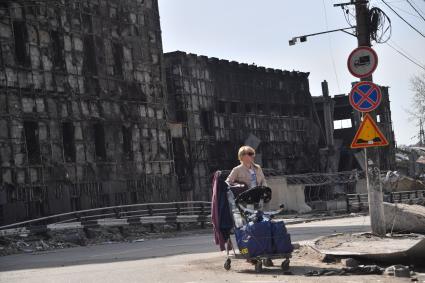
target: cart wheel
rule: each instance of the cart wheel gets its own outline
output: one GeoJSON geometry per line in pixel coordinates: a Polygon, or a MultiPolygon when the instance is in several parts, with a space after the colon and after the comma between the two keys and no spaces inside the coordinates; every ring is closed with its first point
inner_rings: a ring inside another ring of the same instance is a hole
{"type": "Polygon", "coordinates": [[[267,259],[263,259],[263,265],[266,267],[273,267],[274,265],[272,259],[268,258],[267,259]]]}
{"type": "Polygon", "coordinates": [[[225,261],[224,265],[224,269],[226,270],[230,270],[231,268],[231,259],[229,258],[225,261]]]}
{"type": "Polygon", "coordinates": [[[289,259],[285,259],[282,263],[281,265],[281,269],[284,271],[288,271],[290,266],[290,261],[289,259]]]}
{"type": "Polygon", "coordinates": [[[255,265],[255,272],[257,273],[261,273],[263,268],[262,267],[262,262],[261,260],[257,260],[256,264],[255,265]]]}

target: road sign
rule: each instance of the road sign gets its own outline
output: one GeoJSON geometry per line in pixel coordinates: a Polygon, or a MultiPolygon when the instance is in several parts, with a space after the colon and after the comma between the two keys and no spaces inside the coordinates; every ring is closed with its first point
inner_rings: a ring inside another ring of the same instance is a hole
{"type": "Polygon", "coordinates": [[[374,110],[378,107],[381,102],[382,96],[380,88],[372,82],[360,82],[355,84],[349,96],[349,100],[352,107],[358,111],[363,112],[369,112],[374,110]]]}
{"type": "Polygon", "coordinates": [[[376,52],[372,48],[363,46],[357,48],[352,51],[348,58],[347,65],[350,72],[353,76],[360,78],[364,78],[369,76],[376,70],[378,63],[378,57],[376,52]]]}
{"type": "Polygon", "coordinates": [[[371,116],[367,113],[363,116],[363,120],[351,144],[351,148],[366,148],[373,147],[386,146],[389,144],[387,140],[376,124],[371,116]]]}

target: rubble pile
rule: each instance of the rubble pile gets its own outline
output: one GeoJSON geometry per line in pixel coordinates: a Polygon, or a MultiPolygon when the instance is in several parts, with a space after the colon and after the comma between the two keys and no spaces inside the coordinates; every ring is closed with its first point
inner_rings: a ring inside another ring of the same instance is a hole
{"type": "MultiPolygon", "coordinates": [[[[20,253],[30,253],[81,246],[100,244],[108,244],[122,242],[141,242],[145,239],[154,238],[166,238],[176,236],[177,233],[182,233],[177,230],[175,225],[155,225],[155,227],[138,225],[133,226],[115,227],[98,227],[79,229],[70,229],[58,231],[51,231],[32,235],[24,234],[12,237],[0,237],[0,256],[3,256],[20,253]]],[[[186,224],[181,224],[180,230],[185,231],[192,231],[199,228],[199,224],[195,223],[190,223],[186,224]]]]}

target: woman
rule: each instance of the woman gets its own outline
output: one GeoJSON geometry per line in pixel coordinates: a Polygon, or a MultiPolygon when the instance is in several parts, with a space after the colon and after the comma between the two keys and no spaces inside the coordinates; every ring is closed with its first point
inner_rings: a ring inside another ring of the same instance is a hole
{"type": "MultiPolygon", "coordinates": [[[[248,146],[242,146],[238,152],[238,159],[240,160],[241,164],[233,168],[231,172],[225,182],[233,186],[238,185],[246,185],[249,189],[257,186],[267,186],[264,174],[260,166],[254,163],[255,155],[255,151],[252,147],[248,146]]],[[[273,263],[271,259],[266,259],[264,263],[266,267],[267,266],[273,266],[273,263]]],[[[255,264],[257,260],[252,259],[247,261],[251,262],[249,263],[255,264]]]]}
{"type": "Polygon", "coordinates": [[[255,151],[252,147],[248,146],[242,146],[238,152],[238,159],[240,160],[241,164],[235,167],[231,172],[225,182],[231,185],[235,185],[239,184],[242,185],[246,185],[249,189],[257,186],[267,186],[267,184],[262,170],[260,166],[254,163],[255,155],[255,151]]]}

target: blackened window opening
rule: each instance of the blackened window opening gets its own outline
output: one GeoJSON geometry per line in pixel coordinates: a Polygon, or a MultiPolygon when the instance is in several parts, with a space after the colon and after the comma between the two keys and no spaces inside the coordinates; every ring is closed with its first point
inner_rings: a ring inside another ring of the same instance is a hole
{"type": "Polygon", "coordinates": [[[94,125],[94,134],[95,148],[96,158],[101,160],[105,160],[106,158],[106,152],[105,137],[105,133],[103,125],[99,123],[98,123],[94,125]]]}
{"type": "Polygon", "coordinates": [[[113,43],[113,49],[112,47],[114,62],[114,72],[116,76],[121,77],[123,76],[123,70],[122,66],[123,62],[123,47],[121,44],[117,43],[113,43]]]}
{"type": "Polygon", "coordinates": [[[95,75],[97,74],[96,52],[93,36],[87,35],[86,35],[83,40],[84,56],[84,61],[83,68],[88,74],[95,75]]]}
{"type": "Polygon", "coordinates": [[[41,160],[40,153],[40,148],[38,136],[38,126],[37,122],[30,121],[26,121],[25,123],[24,121],[24,130],[26,147],[27,153],[28,163],[31,164],[40,164],[41,160]]]}
{"type": "Polygon", "coordinates": [[[14,39],[15,55],[15,59],[17,63],[18,64],[26,67],[30,66],[30,58],[27,49],[27,41],[28,35],[26,26],[25,22],[19,21],[14,21],[13,24],[14,39]]]}
{"type": "Polygon", "coordinates": [[[246,104],[245,105],[245,112],[248,113],[252,113],[253,112],[252,105],[248,103],[246,104]]]}
{"type": "Polygon", "coordinates": [[[64,42],[62,37],[58,31],[51,31],[50,33],[52,42],[53,56],[53,63],[55,67],[61,70],[64,70],[65,66],[65,62],[63,53],[64,47],[64,42]]]}
{"type": "Polygon", "coordinates": [[[218,113],[226,113],[226,103],[223,101],[218,101],[218,113]]]}
{"type": "Polygon", "coordinates": [[[213,119],[212,112],[210,111],[203,110],[202,112],[201,110],[200,120],[201,124],[207,135],[212,135],[213,133],[213,119]]]}
{"type": "Polygon", "coordinates": [[[132,159],[132,131],[131,127],[122,126],[123,144],[123,153],[125,158],[128,159],[132,159]]]}
{"type": "Polygon", "coordinates": [[[238,103],[236,102],[231,102],[231,113],[238,113],[238,103]]]}
{"type": "Polygon", "coordinates": [[[62,124],[62,137],[63,141],[64,157],[65,162],[75,162],[76,157],[75,140],[74,135],[75,129],[73,123],[69,122],[65,122],[63,123],[62,124]]]}

